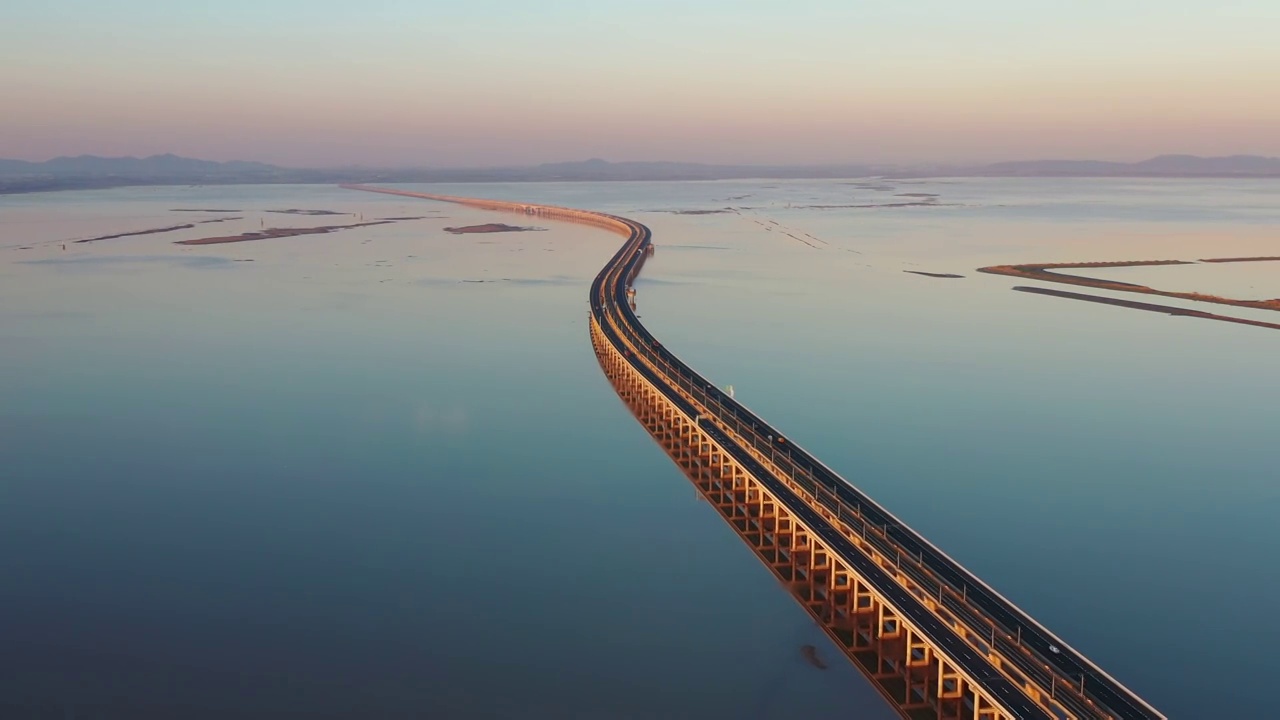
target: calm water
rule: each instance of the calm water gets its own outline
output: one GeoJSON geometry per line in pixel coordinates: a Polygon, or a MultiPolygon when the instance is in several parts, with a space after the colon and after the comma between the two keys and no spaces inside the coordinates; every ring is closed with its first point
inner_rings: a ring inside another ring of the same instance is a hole
{"type": "MultiPolygon", "coordinates": [[[[597,368],[586,333],[586,288],[619,239],[584,227],[546,223],[547,232],[452,236],[443,227],[506,219],[461,208],[317,186],[137,189],[0,197],[0,636],[0,717],[504,717],[661,718],[890,717],[878,695],[845,663],[814,670],[798,651],[809,642],[837,661],[817,630],[625,411],[597,368]],[[173,246],[174,239],[417,215],[431,217],[336,233],[204,247],[173,246]],[[66,245],[76,239],[227,217],[242,218],[159,234],[66,245]],[[268,214],[267,209],[327,209],[347,216],[268,214]],[[237,213],[171,213],[172,208],[235,209],[237,213]]],[[[653,227],[658,248],[638,286],[640,315],[667,345],[875,497],[1173,718],[1262,717],[1271,712],[1272,641],[1278,639],[1280,463],[1273,436],[1280,417],[1276,331],[1015,293],[1016,280],[972,272],[995,263],[1280,255],[1280,182],[937,180],[878,189],[838,181],[404,186],[595,208],[633,216],[653,227]],[[936,193],[938,207],[811,207],[920,201],[897,193],[936,193]],[[962,280],[921,277],[904,269],[963,274],[962,280]],[[737,211],[706,216],[670,213],[728,207],[737,211]]],[[[1280,296],[1280,264],[1132,270],[1129,281],[1248,297],[1280,296]]],[[[1275,320],[1275,313],[1220,307],[1221,313],[1275,320]]]]}

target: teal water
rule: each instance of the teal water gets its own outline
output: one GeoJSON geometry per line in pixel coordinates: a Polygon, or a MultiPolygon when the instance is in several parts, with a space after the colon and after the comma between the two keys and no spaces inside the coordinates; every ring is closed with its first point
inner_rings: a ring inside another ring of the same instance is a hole
{"type": "MultiPolygon", "coordinates": [[[[148,188],[0,197],[0,562],[7,579],[0,591],[0,703],[14,718],[55,707],[87,717],[626,717],[889,717],[880,698],[824,645],[820,634],[624,410],[599,372],[586,335],[586,288],[619,239],[586,228],[546,223],[547,232],[451,236],[442,227],[512,219],[444,205],[315,186],[148,188]],[[170,241],[278,226],[352,223],[359,217],[433,216],[339,233],[192,248],[170,241]],[[171,208],[237,209],[241,220],[60,248],[78,238],[221,217],[171,208]],[[798,649],[819,644],[832,669],[808,667],[798,649]],[[295,206],[355,215],[314,217],[265,213],[295,206]]],[[[858,485],[1171,717],[1260,717],[1270,711],[1266,680],[1277,667],[1262,639],[1280,634],[1268,601],[1280,592],[1276,427],[1275,331],[1014,293],[1015,280],[972,272],[979,265],[1019,262],[1276,255],[1280,185],[1246,181],[935,180],[884,191],[830,181],[404,186],[609,210],[650,224],[658,247],[637,287],[640,316],[668,346],[858,485]],[[894,193],[937,193],[939,207],[805,207],[906,202],[894,193]],[[906,275],[906,269],[963,274],[960,280],[906,275]],[[736,212],[693,216],[663,211],[728,208],[736,212]]],[[[1233,290],[1231,278],[1215,268],[1214,290],[1233,290]]],[[[1218,308],[1262,320],[1276,313],[1218,308]]]]}

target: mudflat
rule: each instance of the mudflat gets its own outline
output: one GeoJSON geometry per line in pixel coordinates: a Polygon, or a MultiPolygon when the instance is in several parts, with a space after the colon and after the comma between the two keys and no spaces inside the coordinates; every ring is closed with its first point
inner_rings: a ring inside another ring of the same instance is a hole
{"type": "Polygon", "coordinates": [[[232,243],[315,234],[322,234],[349,229],[394,223],[389,219],[344,225],[323,226],[307,228],[271,228],[260,231],[242,233],[238,235],[220,236],[193,239],[174,242],[180,245],[206,245],[232,243]]]}
{"type": "Polygon", "coordinates": [[[88,243],[112,239],[127,237],[162,233],[185,229],[193,228],[195,224],[183,224],[179,225],[163,227],[137,231],[126,232],[106,235],[73,241],[76,243],[88,243]]]}

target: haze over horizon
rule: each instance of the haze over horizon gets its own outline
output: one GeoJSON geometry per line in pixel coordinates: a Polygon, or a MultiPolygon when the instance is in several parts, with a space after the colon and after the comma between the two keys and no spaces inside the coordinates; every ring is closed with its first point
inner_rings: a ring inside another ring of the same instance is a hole
{"type": "Polygon", "coordinates": [[[206,7],[128,0],[110,5],[70,0],[57,5],[15,7],[0,32],[0,91],[8,102],[0,128],[0,157],[39,161],[63,155],[143,156],[166,153],[217,160],[252,160],[301,167],[341,165],[471,167],[522,165],[590,158],[743,164],[974,163],[1052,158],[1135,161],[1166,153],[1280,156],[1280,45],[1280,5],[1254,0],[1230,3],[1122,1],[1094,5],[977,0],[962,7],[933,0],[904,5],[801,0],[785,4],[709,0],[694,7],[670,1],[531,4],[512,1],[332,3],[229,1],[206,7]]]}

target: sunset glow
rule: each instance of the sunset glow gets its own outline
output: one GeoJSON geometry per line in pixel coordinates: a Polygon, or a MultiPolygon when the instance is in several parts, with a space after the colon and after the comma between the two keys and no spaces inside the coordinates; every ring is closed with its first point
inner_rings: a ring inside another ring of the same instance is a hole
{"type": "Polygon", "coordinates": [[[898,4],[802,0],[787,3],[650,1],[529,3],[506,0],[455,2],[224,2],[206,7],[144,1],[97,3],[74,1],[11,8],[0,32],[0,91],[6,103],[0,126],[0,157],[42,160],[57,155],[174,153],[216,159],[252,159],[291,165],[375,164],[453,166],[520,164],[591,157],[765,163],[990,161],[1052,157],[1136,160],[1160,153],[1280,155],[1280,4],[1265,2],[1014,3],[1000,0],[898,4]]]}

